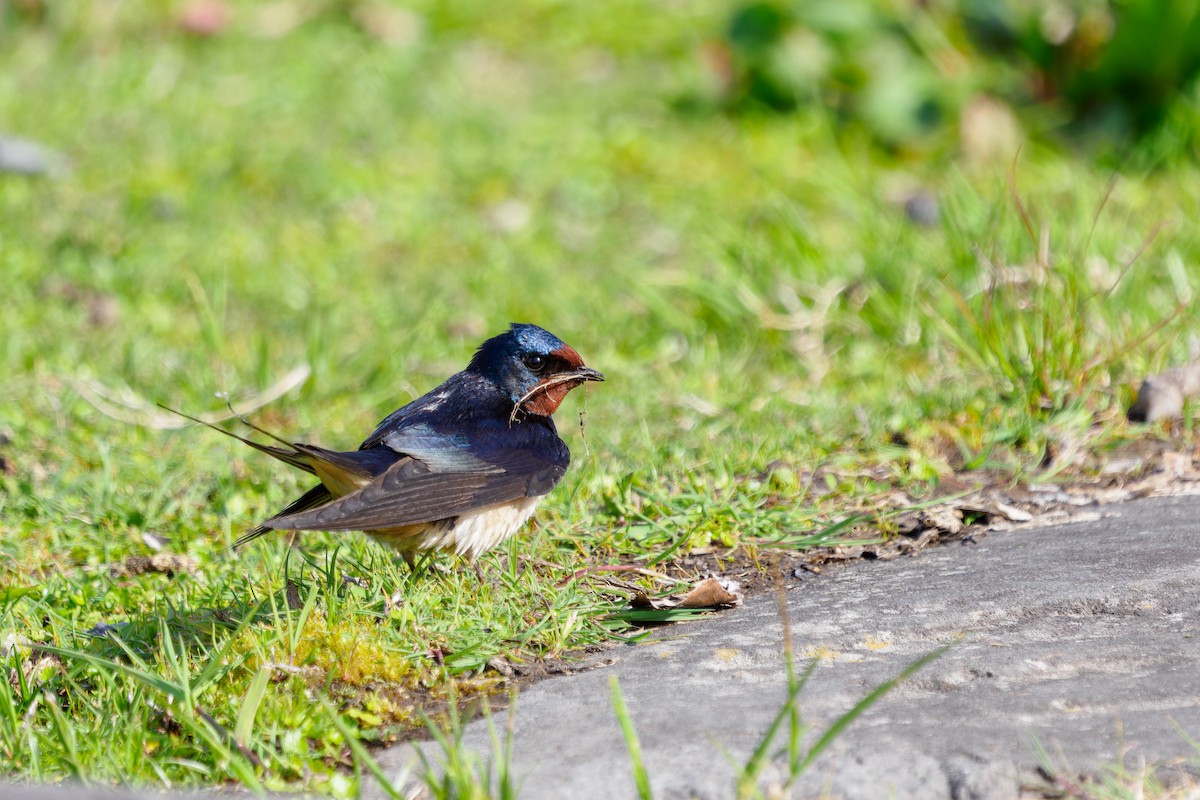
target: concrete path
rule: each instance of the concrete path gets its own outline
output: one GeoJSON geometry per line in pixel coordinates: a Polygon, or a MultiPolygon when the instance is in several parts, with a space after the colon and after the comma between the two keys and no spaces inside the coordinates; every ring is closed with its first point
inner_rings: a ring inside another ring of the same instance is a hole
{"type": "MultiPolygon", "coordinates": [[[[910,559],[841,566],[788,583],[788,605],[797,652],[821,659],[801,699],[802,714],[820,731],[874,687],[941,644],[953,644],[947,653],[863,714],[794,788],[790,796],[912,800],[1016,798],[1020,781],[1033,774],[1035,740],[1067,774],[1092,771],[1118,758],[1169,761],[1181,756],[1200,757],[1175,727],[1200,740],[1200,497],[1145,500],[1097,509],[1097,519],[1050,528],[993,533],[971,542],[929,549],[910,559]]],[[[733,797],[734,765],[744,763],[782,703],[786,688],[777,600],[768,594],[706,621],[664,628],[651,642],[609,650],[600,657],[616,663],[537,684],[519,696],[513,766],[523,781],[522,800],[635,798],[630,760],[610,703],[610,676],[617,675],[638,731],[656,799],[733,797]]],[[[399,771],[415,757],[409,745],[383,754],[389,771],[399,771]]],[[[484,753],[490,749],[482,722],[469,725],[466,741],[484,753]]],[[[777,763],[767,773],[768,782],[781,776],[777,763]]]]}

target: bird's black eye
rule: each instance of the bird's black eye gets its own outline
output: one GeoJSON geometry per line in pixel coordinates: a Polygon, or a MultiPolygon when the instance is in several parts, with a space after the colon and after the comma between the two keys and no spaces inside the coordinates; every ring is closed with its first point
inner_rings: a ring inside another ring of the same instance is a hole
{"type": "Polygon", "coordinates": [[[540,372],[545,366],[545,359],[541,355],[534,353],[524,355],[523,362],[527,368],[534,372],[540,372]]]}

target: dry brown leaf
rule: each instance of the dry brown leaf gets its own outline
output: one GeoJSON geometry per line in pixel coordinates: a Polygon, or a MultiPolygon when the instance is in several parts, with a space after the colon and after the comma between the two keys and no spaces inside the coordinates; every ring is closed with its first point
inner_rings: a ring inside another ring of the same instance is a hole
{"type": "Polygon", "coordinates": [[[961,502],[956,505],[959,510],[985,514],[989,517],[1006,519],[1015,522],[1025,522],[1033,519],[1033,514],[1004,502],[995,497],[989,498],[981,497],[969,502],[961,502]]]}
{"type": "Polygon", "coordinates": [[[961,531],[964,526],[961,511],[957,508],[946,506],[937,506],[919,512],[918,516],[924,529],[934,529],[953,535],[961,531]]]}
{"type": "Polygon", "coordinates": [[[631,600],[631,607],[635,609],[653,609],[661,606],[656,606],[655,602],[650,599],[647,593],[643,591],[637,591],[631,600]]]}
{"type": "Polygon", "coordinates": [[[683,608],[714,608],[729,607],[739,605],[742,597],[726,590],[716,578],[708,578],[698,584],[679,602],[678,607],[683,608]]]}
{"type": "Polygon", "coordinates": [[[299,586],[294,582],[289,579],[285,584],[285,597],[287,605],[290,610],[295,610],[303,608],[304,602],[299,590],[299,586]]]}
{"type": "Polygon", "coordinates": [[[633,609],[645,609],[662,610],[676,608],[699,609],[709,608],[713,609],[733,607],[741,604],[744,596],[736,591],[738,584],[733,581],[720,581],[714,578],[708,578],[697,583],[682,599],[672,598],[651,599],[645,591],[637,590],[629,602],[633,609]]]}

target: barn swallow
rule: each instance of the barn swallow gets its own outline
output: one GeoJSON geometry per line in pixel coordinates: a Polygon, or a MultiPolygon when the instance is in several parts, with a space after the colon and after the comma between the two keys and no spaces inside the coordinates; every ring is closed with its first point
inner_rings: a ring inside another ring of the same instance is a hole
{"type": "Polygon", "coordinates": [[[482,343],[466,369],[386,417],[356,451],[336,451],[302,443],[289,443],[247,422],[251,427],[275,440],[279,446],[258,443],[190,417],[294,467],[315,475],[321,482],[235,542],[235,548],[273,530],[361,531],[400,552],[411,565],[420,551],[452,551],[471,560],[513,535],[532,515],[541,499],[560,481],[570,462],[570,451],[557,432],[552,416],[569,391],[587,381],[604,381],[603,374],[586,366],[577,351],[544,329],[530,324],[512,324],[509,330],[482,343]]]}

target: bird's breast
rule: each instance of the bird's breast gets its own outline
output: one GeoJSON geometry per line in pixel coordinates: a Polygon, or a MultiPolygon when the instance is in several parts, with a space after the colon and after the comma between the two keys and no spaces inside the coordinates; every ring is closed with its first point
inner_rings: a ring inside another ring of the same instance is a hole
{"type": "Polygon", "coordinates": [[[527,497],[514,501],[488,506],[460,515],[454,524],[455,549],[459,553],[472,558],[496,546],[517,532],[534,513],[540,501],[541,497],[527,497]]]}

